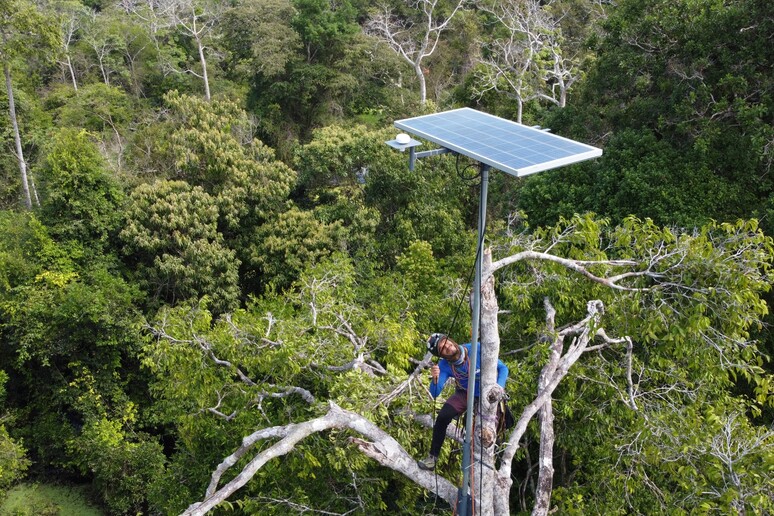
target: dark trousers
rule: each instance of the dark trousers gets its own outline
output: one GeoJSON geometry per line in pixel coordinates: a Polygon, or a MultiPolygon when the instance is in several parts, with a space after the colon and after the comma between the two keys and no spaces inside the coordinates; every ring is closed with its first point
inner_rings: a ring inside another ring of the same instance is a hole
{"type": "Polygon", "coordinates": [[[438,457],[446,436],[447,429],[452,420],[459,415],[465,412],[467,403],[467,391],[458,389],[443,405],[436,418],[433,429],[433,434],[430,451],[431,455],[438,457]]]}

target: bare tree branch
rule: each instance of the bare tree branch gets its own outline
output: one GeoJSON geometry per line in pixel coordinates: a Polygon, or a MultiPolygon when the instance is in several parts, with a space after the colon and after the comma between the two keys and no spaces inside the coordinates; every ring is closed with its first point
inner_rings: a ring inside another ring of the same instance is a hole
{"type": "Polygon", "coordinates": [[[387,406],[391,403],[404,392],[409,389],[412,383],[416,381],[419,377],[432,363],[433,354],[427,352],[422,360],[408,377],[390,392],[380,397],[376,405],[382,404],[387,406]]]}
{"type": "Polygon", "coordinates": [[[385,466],[405,475],[422,487],[437,494],[452,506],[456,498],[457,489],[451,482],[419,468],[414,458],[409,455],[395,439],[368,420],[358,414],[342,409],[331,401],[329,409],[325,415],[303,423],[278,426],[259,430],[244,438],[241,446],[218,466],[213,473],[203,501],[190,505],[183,515],[203,515],[243,486],[270,460],[289,453],[299,441],[313,434],[332,429],[351,429],[372,441],[367,441],[361,438],[350,437],[350,441],[354,444],[365,454],[385,466]],[[257,443],[267,439],[279,439],[279,441],[259,453],[230,481],[218,489],[222,476],[254,447],[257,443]],[[436,481],[439,488],[436,492],[436,481]]]}
{"type": "Polygon", "coordinates": [[[442,33],[448,28],[449,24],[457,12],[463,8],[464,0],[456,0],[450,14],[444,18],[439,17],[437,6],[439,0],[414,0],[407,2],[409,6],[420,11],[420,21],[416,23],[400,18],[393,14],[392,8],[387,5],[383,6],[378,14],[372,16],[366,23],[364,27],[365,33],[376,37],[384,41],[402,58],[411,65],[420,83],[420,101],[423,106],[426,102],[427,92],[425,70],[422,66],[423,60],[435,52],[442,33]]]}
{"type": "Polygon", "coordinates": [[[542,260],[557,263],[569,269],[579,273],[592,280],[613,289],[629,291],[647,291],[647,288],[634,288],[623,286],[617,283],[622,279],[633,277],[660,277],[660,275],[650,270],[629,272],[624,274],[608,278],[597,276],[586,267],[594,265],[599,265],[615,267],[633,267],[639,264],[634,260],[600,260],[596,261],[574,260],[559,257],[548,253],[533,251],[523,251],[494,262],[488,273],[490,274],[508,265],[525,260],[542,260]]]}

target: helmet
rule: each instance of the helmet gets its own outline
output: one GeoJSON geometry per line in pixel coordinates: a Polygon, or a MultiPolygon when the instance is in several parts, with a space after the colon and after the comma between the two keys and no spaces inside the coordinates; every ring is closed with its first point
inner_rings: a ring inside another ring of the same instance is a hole
{"type": "Polygon", "coordinates": [[[432,354],[436,356],[440,356],[439,345],[442,339],[447,338],[447,335],[440,333],[433,333],[427,341],[427,350],[432,354]]]}

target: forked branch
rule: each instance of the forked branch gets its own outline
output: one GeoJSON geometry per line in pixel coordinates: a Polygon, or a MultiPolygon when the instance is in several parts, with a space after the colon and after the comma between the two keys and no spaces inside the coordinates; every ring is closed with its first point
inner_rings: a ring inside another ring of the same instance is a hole
{"type": "Polygon", "coordinates": [[[383,465],[401,473],[425,489],[434,492],[448,503],[453,505],[456,498],[457,489],[451,482],[428,471],[421,470],[412,456],[392,437],[363,416],[343,409],[331,401],[329,409],[325,415],[302,423],[271,427],[259,430],[244,438],[241,446],[219,464],[213,473],[203,501],[190,505],[183,514],[187,516],[203,515],[227,498],[247,483],[268,461],[289,453],[303,439],[313,434],[334,429],[348,429],[356,432],[364,437],[351,437],[350,442],[356,445],[360,451],[383,465]],[[230,481],[218,488],[224,474],[254,448],[256,444],[267,439],[279,439],[279,441],[259,453],[230,481]]]}

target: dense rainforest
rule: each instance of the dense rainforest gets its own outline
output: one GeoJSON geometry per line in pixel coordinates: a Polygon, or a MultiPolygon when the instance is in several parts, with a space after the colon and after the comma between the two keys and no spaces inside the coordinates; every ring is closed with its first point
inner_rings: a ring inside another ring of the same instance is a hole
{"type": "Polygon", "coordinates": [[[485,238],[489,300],[482,339],[511,370],[504,392],[519,424],[489,451],[502,496],[480,508],[482,514],[771,514],[774,510],[774,341],[771,326],[774,214],[774,4],[769,0],[40,0],[0,0],[0,57],[4,79],[0,104],[0,498],[20,482],[82,487],[104,514],[196,514],[210,498],[217,514],[449,514],[449,492],[460,480],[460,447],[449,438],[435,475],[388,456],[422,458],[428,450],[435,406],[429,394],[425,338],[434,331],[471,339],[470,276],[476,256],[480,174],[475,162],[449,154],[423,159],[409,172],[406,155],[384,144],[396,135],[393,120],[467,106],[602,148],[601,158],[524,178],[492,171],[485,238]]]}

